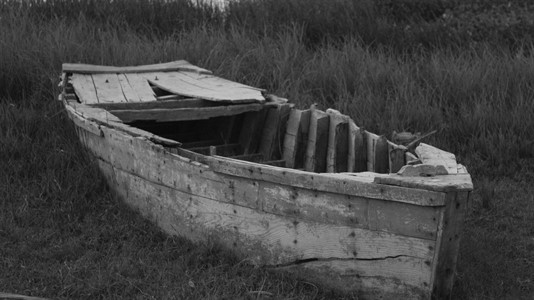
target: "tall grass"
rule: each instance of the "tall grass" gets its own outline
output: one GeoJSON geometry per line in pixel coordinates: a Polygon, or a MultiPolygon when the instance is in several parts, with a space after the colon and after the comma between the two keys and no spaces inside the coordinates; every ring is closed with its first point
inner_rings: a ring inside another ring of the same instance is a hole
{"type": "Polygon", "coordinates": [[[0,290],[63,298],[171,297],[173,293],[187,297],[248,297],[250,291],[265,291],[283,297],[305,298],[338,296],[283,277],[251,270],[213,246],[198,248],[184,241],[166,238],[112,199],[97,170],[80,147],[70,124],[56,101],[58,77],[63,61],[116,65],[146,64],[181,59],[211,70],[217,75],[267,89],[303,107],[316,103],[322,108],[335,107],[352,116],[357,123],[374,132],[388,135],[394,130],[425,131],[440,129],[428,142],[455,153],[482,184],[473,197],[475,212],[470,214],[466,242],[462,251],[457,298],[507,296],[513,288],[524,296],[534,289],[530,276],[533,266],[514,267],[518,261],[532,259],[532,246],[527,236],[533,232],[532,213],[517,207],[530,207],[528,181],[518,184],[513,198],[507,195],[515,191],[505,188],[509,177],[521,180],[532,177],[534,148],[534,59],[529,53],[530,45],[524,45],[525,52],[514,52],[507,47],[495,47],[488,44],[428,49],[413,47],[406,49],[373,42],[372,35],[356,34],[366,24],[380,24],[375,8],[366,1],[338,1],[352,4],[341,15],[335,7],[318,6],[320,1],[267,1],[232,4],[225,13],[192,5],[185,1],[138,0],[129,7],[129,1],[56,0],[23,2],[0,0],[0,175],[0,269],[0,290]],[[350,17],[353,10],[366,17],[341,26],[342,21],[350,17]],[[503,265],[495,266],[485,261],[494,257],[503,265]],[[231,281],[234,287],[226,287],[221,281],[231,281]],[[484,271],[483,280],[476,275],[484,271]],[[513,233],[515,226],[523,229],[513,233]]]}

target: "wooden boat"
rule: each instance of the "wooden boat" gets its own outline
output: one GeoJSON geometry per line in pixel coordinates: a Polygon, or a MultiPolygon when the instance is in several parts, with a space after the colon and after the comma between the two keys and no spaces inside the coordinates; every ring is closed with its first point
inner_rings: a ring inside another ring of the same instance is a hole
{"type": "Polygon", "coordinates": [[[472,184],[466,169],[457,163],[454,155],[423,143],[409,149],[360,128],[349,117],[331,109],[322,111],[314,107],[304,110],[298,109],[284,99],[266,94],[263,90],[216,77],[209,71],[182,61],[132,67],[112,67],[64,63],[60,97],[83,145],[91,152],[110,185],[122,199],[170,234],[183,236],[195,241],[215,240],[255,265],[292,272],[311,281],[357,294],[365,298],[408,299],[447,298],[450,294],[454,278],[461,229],[472,184]]]}

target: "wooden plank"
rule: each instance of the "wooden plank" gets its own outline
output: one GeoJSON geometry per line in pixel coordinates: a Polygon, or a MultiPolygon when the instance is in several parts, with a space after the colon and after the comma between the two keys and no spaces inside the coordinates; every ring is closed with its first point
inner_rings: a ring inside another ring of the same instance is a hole
{"type": "Polygon", "coordinates": [[[276,160],[281,158],[283,139],[289,114],[291,107],[289,104],[283,104],[273,108],[269,109],[264,124],[264,126],[259,146],[259,152],[263,154],[265,160],[276,160]]]}
{"type": "Polygon", "coordinates": [[[379,138],[379,136],[375,134],[365,131],[366,135],[367,149],[367,170],[371,172],[375,172],[375,162],[376,144],[379,138]]]}
{"type": "Polygon", "coordinates": [[[139,96],[139,101],[143,102],[156,101],[155,92],[144,77],[138,74],[134,73],[130,73],[128,74],[123,74],[126,78],[130,86],[135,92],[139,96]]]}
{"type": "Polygon", "coordinates": [[[276,265],[292,263],[299,260],[312,259],[378,259],[399,256],[408,256],[427,260],[432,258],[434,254],[432,250],[435,245],[433,241],[397,236],[386,233],[342,226],[326,225],[300,221],[232,204],[194,195],[161,185],[117,168],[113,168],[112,181],[116,182],[120,195],[133,206],[140,204],[143,211],[149,210],[149,216],[158,223],[158,214],[150,216],[150,208],[145,206],[161,206],[171,211],[177,219],[172,224],[158,224],[165,229],[176,228],[169,233],[182,235],[196,241],[205,241],[213,238],[227,247],[261,265],[276,265]],[[154,201],[147,204],[147,199],[154,201]]]}
{"type": "Polygon", "coordinates": [[[391,173],[395,173],[399,171],[404,165],[406,165],[405,159],[405,155],[406,149],[392,143],[388,143],[389,159],[389,172],[391,173]]]}
{"type": "Polygon", "coordinates": [[[353,121],[349,119],[349,143],[348,168],[347,172],[362,172],[367,171],[367,147],[366,134],[364,129],[357,127],[353,121]]]}
{"type": "Polygon", "coordinates": [[[72,85],[78,97],[83,104],[92,104],[99,103],[95,87],[93,81],[92,77],[90,75],[74,74],[71,77],[72,85]]]}
{"type": "Polygon", "coordinates": [[[296,272],[298,277],[306,281],[319,282],[323,285],[341,291],[348,292],[360,299],[430,299],[429,283],[430,279],[430,267],[425,260],[411,257],[390,257],[377,260],[360,260],[356,259],[344,260],[337,259],[309,261],[282,267],[278,270],[296,272]]]}
{"type": "Polygon", "coordinates": [[[415,155],[410,152],[406,152],[405,155],[406,164],[409,165],[421,164],[421,160],[415,155]]]}
{"type": "Polygon", "coordinates": [[[266,116],[267,116],[268,109],[263,109],[256,112],[251,112],[245,113],[242,125],[242,129],[239,136],[239,142],[242,146],[245,154],[255,153],[259,149],[260,142],[262,135],[261,135],[266,116]]]}
{"type": "Polygon", "coordinates": [[[141,102],[133,102],[111,103],[102,103],[90,104],[90,106],[95,107],[102,108],[108,110],[134,110],[157,109],[189,108],[206,107],[215,107],[221,105],[214,102],[201,99],[191,98],[186,99],[172,100],[161,100],[141,102]]]}
{"type": "Polygon", "coordinates": [[[63,72],[70,73],[88,74],[111,73],[132,73],[153,72],[184,71],[198,72],[204,74],[211,74],[211,71],[195,66],[184,60],[179,60],[170,62],[157,64],[134,66],[125,66],[121,67],[84,64],[79,64],[63,63],[62,68],[63,72]]]}
{"type": "Polygon", "coordinates": [[[306,151],[305,162],[305,170],[315,172],[326,172],[326,163],[328,139],[329,123],[330,116],[323,111],[312,109],[310,120],[310,126],[306,151]]]}
{"type": "Polygon", "coordinates": [[[243,113],[253,111],[258,111],[262,109],[262,104],[243,104],[239,105],[234,105],[210,107],[179,108],[165,109],[131,109],[111,110],[109,111],[126,123],[135,121],[150,120],[161,122],[196,120],[201,120],[216,117],[237,115],[243,113]]]}
{"type": "Polygon", "coordinates": [[[441,215],[439,227],[440,231],[438,235],[437,243],[432,266],[432,276],[431,280],[432,286],[432,298],[437,299],[450,299],[456,271],[456,267],[459,250],[459,244],[465,216],[467,210],[469,194],[468,192],[451,192],[447,194],[447,204],[441,215]]]}
{"type": "Polygon", "coordinates": [[[260,91],[251,87],[250,88],[229,86],[219,86],[217,87],[204,84],[204,81],[196,80],[183,76],[178,72],[167,72],[163,73],[144,73],[142,74],[151,84],[171,93],[214,101],[232,103],[264,103],[265,99],[260,91]]]}
{"type": "Polygon", "coordinates": [[[457,163],[455,155],[432,146],[421,142],[415,150],[416,153],[421,160],[423,164],[441,165],[445,166],[449,174],[457,174],[457,163]]]}
{"type": "Polygon", "coordinates": [[[140,102],[141,100],[140,98],[130,84],[125,74],[117,74],[117,77],[125,99],[126,99],[126,102],[140,102]]]}
{"type": "Polygon", "coordinates": [[[252,162],[262,162],[263,160],[263,155],[260,153],[255,153],[253,154],[246,154],[231,156],[229,156],[229,158],[247,161],[252,162]]]}
{"type": "Polygon", "coordinates": [[[471,177],[469,174],[445,175],[430,177],[405,177],[400,175],[392,174],[390,176],[384,177],[376,177],[374,182],[379,184],[422,189],[441,192],[458,191],[471,191],[473,188],[471,177]]]}
{"type": "Polygon", "coordinates": [[[99,103],[105,103],[128,102],[125,98],[118,78],[116,74],[94,74],[92,75],[99,103]]]}
{"type": "Polygon", "coordinates": [[[176,76],[181,78],[182,81],[187,82],[194,85],[201,83],[201,87],[202,86],[209,89],[217,90],[222,88],[226,89],[228,88],[232,88],[232,91],[239,93],[240,89],[250,89],[260,91],[264,93],[265,89],[254,87],[240,83],[232,81],[218,77],[211,74],[202,74],[191,72],[175,72],[176,76]]]}
{"type": "Polygon", "coordinates": [[[348,169],[349,133],[348,117],[343,115],[337,110],[329,109],[325,112],[330,115],[329,133],[327,151],[326,167],[328,173],[346,172],[348,169]]]}
{"type": "Polygon", "coordinates": [[[440,175],[448,175],[448,172],[443,165],[416,164],[418,165],[407,165],[402,167],[397,173],[398,175],[410,177],[417,177],[421,176],[426,177],[440,175]]]}
{"type": "Polygon", "coordinates": [[[355,176],[342,176],[335,174],[315,174],[305,171],[276,167],[219,157],[207,157],[206,162],[215,172],[259,180],[282,184],[290,186],[306,188],[314,190],[331,192],[368,198],[390,200],[428,206],[440,206],[444,205],[444,194],[436,192],[377,184],[359,178],[355,176]]]}
{"type": "Polygon", "coordinates": [[[284,139],[284,148],[282,156],[286,162],[286,166],[290,168],[301,168],[304,164],[304,158],[306,145],[308,137],[309,123],[311,111],[309,110],[304,110],[292,109],[289,116],[287,128],[284,139]]]}
{"type": "Polygon", "coordinates": [[[282,167],[286,167],[286,163],[285,160],[271,160],[269,161],[264,161],[261,163],[267,165],[271,166],[282,167]]]}
{"type": "Polygon", "coordinates": [[[380,136],[376,141],[375,145],[374,162],[374,172],[384,174],[389,172],[389,158],[388,151],[389,147],[388,142],[385,136],[380,136]]]}

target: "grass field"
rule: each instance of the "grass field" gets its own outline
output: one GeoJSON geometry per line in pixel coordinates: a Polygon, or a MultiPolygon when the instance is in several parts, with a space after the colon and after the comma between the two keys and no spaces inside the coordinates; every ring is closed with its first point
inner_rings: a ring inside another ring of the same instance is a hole
{"type": "Polygon", "coordinates": [[[448,43],[451,39],[418,44],[387,44],[407,36],[389,28],[387,16],[379,15],[371,1],[335,1],[340,5],[322,6],[321,1],[286,1],[294,6],[284,7],[281,1],[269,0],[259,6],[248,3],[231,5],[225,16],[218,10],[181,1],[170,4],[155,0],[115,1],[66,0],[28,1],[24,6],[13,0],[0,0],[0,293],[4,292],[60,299],[222,299],[312,299],[351,298],[281,274],[272,273],[251,266],[212,244],[195,245],[181,238],[170,238],[113,198],[94,164],[78,142],[72,125],[56,100],[58,77],[63,61],[119,65],[143,64],[182,59],[211,70],[217,75],[266,89],[304,107],[316,102],[321,108],[336,107],[372,132],[389,135],[393,130],[425,131],[439,129],[428,142],[455,153],[473,175],[475,186],[462,240],[453,299],[530,299],[534,297],[534,70],[533,45],[520,37],[515,37],[514,47],[489,41],[448,43]]]}

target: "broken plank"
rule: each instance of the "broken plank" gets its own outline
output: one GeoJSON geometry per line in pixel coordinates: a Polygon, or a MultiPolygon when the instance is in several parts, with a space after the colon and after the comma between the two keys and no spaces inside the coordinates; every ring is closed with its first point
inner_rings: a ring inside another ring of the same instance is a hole
{"type": "Polygon", "coordinates": [[[222,105],[214,102],[201,99],[191,98],[186,99],[172,100],[163,100],[140,102],[136,102],[108,103],[104,103],[88,104],[91,106],[101,108],[108,110],[134,110],[157,109],[189,108],[204,107],[211,107],[220,106],[222,105]]]}
{"type": "Polygon", "coordinates": [[[389,142],[388,141],[389,161],[389,172],[391,173],[395,173],[399,171],[404,165],[406,165],[405,159],[405,155],[406,149],[402,147],[389,142]]]}
{"type": "Polygon", "coordinates": [[[416,153],[421,160],[423,164],[443,165],[447,170],[451,174],[458,174],[457,163],[456,158],[454,154],[445,151],[424,143],[420,143],[418,147],[415,150],[416,153]]]}
{"type": "Polygon", "coordinates": [[[70,73],[90,74],[109,73],[132,73],[153,72],[184,71],[199,72],[197,73],[211,74],[211,71],[195,66],[184,60],[179,60],[170,62],[157,64],[134,66],[124,66],[120,67],[85,64],[79,64],[63,63],[62,68],[63,72],[70,73]]]}
{"type": "Polygon", "coordinates": [[[330,115],[329,133],[327,151],[326,168],[329,173],[345,172],[348,170],[349,132],[349,128],[348,117],[343,115],[338,111],[329,108],[326,112],[330,115]]]}
{"type": "Polygon", "coordinates": [[[90,75],[74,74],[71,77],[72,85],[74,89],[76,94],[80,100],[84,104],[94,104],[99,103],[95,87],[93,81],[92,77],[90,75]]]}
{"type": "Polygon", "coordinates": [[[115,115],[121,119],[125,123],[136,121],[149,120],[154,120],[160,122],[195,120],[209,119],[214,117],[229,116],[235,115],[251,111],[258,111],[263,107],[259,104],[244,104],[240,105],[232,105],[228,106],[183,108],[163,109],[154,109],[132,110],[128,109],[120,110],[109,110],[115,115]]]}
{"type": "Polygon", "coordinates": [[[137,95],[137,92],[133,89],[128,80],[125,74],[117,74],[117,77],[124,96],[126,100],[126,102],[139,102],[141,101],[139,95],[137,95]]]}
{"type": "Polygon", "coordinates": [[[283,158],[286,162],[286,166],[290,168],[301,168],[304,164],[304,158],[306,143],[308,138],[309,122],[311,111],[309,110],[304,111],[296,109],[292,109],[287,123],[287,127],[284,140],[283,158]]]}
{"type": "Polygon", "coordinates": [[[116,74],[94,74],[92,75],[99,103],[104,103],[109,102],[113,103],[120,102],[127,102],[126,98],[125,98],[118,78],[116,74]]]}
{"type": "Polygon", "coordinates": [[[130,86],[135,92],[138,96],[140,102],[156,101],[155,93],[154,91],[146,79],[138,74],[134,73],[130,73],[128,74],[124,74],[130,86]]]}
{"type": "Polygon", "coordinates": [[[326,163],[328,139],[329,125],[330,121],[329,120],[330,116],[323,111],[312,109],[310,119],[310,126],[306,151],[305,162],[305,170],[313,172],[326,172],[326,163]]]}

